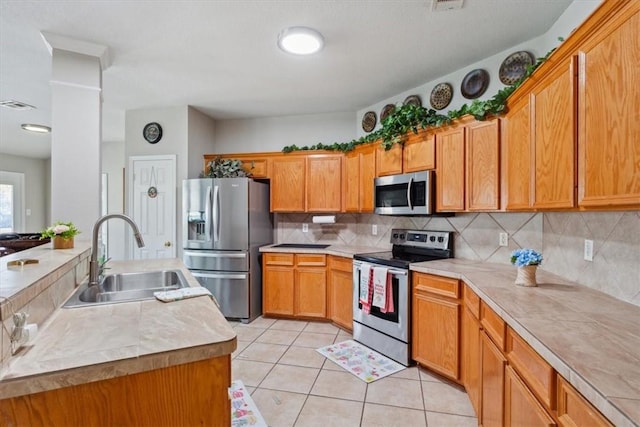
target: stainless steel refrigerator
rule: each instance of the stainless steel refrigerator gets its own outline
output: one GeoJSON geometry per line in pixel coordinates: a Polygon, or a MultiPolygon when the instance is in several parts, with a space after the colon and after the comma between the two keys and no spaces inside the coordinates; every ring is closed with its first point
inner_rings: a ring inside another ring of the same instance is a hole
{"type": "Polygon", "coordinates": [[[272,217],[269,211],[269,185],[246,178],[206,178],[183,180],[183,261],[202,286],[210,290],[218,301],[225,317],[249,322],[262,314],[262,284],[259,247],[273,242],[273,226],[272,217]]]}

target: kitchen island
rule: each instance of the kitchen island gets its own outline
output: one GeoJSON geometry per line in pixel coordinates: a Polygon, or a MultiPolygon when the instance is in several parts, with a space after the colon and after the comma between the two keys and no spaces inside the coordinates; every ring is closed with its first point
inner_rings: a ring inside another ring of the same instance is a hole
{"type": "MultiPolygon", "coordinates": [[[[170,425],[200,424],[229,426],[230,422],[230,408],[228,393],[231,379],[230,356],[236,347],[236,335],[211,298],[205,296],[167,303],[151,300],[73,308],[58,308],[40,325],[40,330],[34,339],[3,363],[0,377],[0,418],[10,425],[170,425]]],[[[110,261],[108,273],[180,269],[191,286],[200,286],[178,258],[157,260],[110,261]]],[[[41,285],[43,276],[35,270],[44,268],[54,275],[68,264],[76,262],[83,256],[69,256],[62,266],[51,262],[42,262],[23,274],[29,277],[38,277],[33,286],[41,285]]],[[[63,257],[63,251],[54,251],[46,247],[20,253],[25,256],[51,261],[51,256],[63,257]]],[[[21,278],[20,272],[8,272],[15,287],[21,278]]],[[[15,302],[23,298],[30,288],[24,288],[12,298],[15,302]]],[[[74,251],[83,253],[82,243],[74,251]]]]}

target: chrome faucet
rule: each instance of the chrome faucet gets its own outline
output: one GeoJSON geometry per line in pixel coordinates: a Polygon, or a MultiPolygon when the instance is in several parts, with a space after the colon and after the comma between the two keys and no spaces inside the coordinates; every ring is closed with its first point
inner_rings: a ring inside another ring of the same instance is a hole
{"type": "Polygon", "coordinates": [[[98,261],[98,238],[100,227],[104,222],[112,218],[121,218],[129,224],[133,230],[137,245],[140,248],[145,246],[143,239],[135,222],[128,216],[121,214],[109,214],[103,216],[97,220],[93,227],[92,244],[92,250],[89,265],[89,286],[97,286],[99,283],[100,267],[98,261]]]}

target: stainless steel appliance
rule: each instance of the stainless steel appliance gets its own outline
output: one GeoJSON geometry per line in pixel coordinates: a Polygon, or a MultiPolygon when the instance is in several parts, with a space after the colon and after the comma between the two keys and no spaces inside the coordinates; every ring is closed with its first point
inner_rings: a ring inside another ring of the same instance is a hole
{"type": "Polygon", "coordinates": [[[453,257],[453,232],[397,229],[392,229],[391,239],[392,251],[361,254],[354,255],[353,284],[353,337],[357,341],[406,366],[411,363],[411,310],[412,288],[409,267],[410,263],[428,261],[453,257]],[[363,308],[360,298],[361,272],[364,265],[387,268],[391,279],[391,288],[394,310],[385,313],[376,306],[371,306],[369,312],[363,308]]]}
{"type": "Polygon", "coordinates": [[[433,171],[424,171],[409,174],[393,175],[376,178],[374,182],[375,190],[375,204],[374,213],[388,215],[428,215],[433,213],[433,171]]]}
{"type": "Polygon", "coordinates": [[[259,247],[273,242],[273,227],[272,218],[269,212],[269,185],[246,178],[226,178],[216,179],[206,178],[185,180],[183,184],[183,261],[200,284],[210,290],[218,301],[225,317],[249,322],[262,314],[262,286],[259,247]]]}

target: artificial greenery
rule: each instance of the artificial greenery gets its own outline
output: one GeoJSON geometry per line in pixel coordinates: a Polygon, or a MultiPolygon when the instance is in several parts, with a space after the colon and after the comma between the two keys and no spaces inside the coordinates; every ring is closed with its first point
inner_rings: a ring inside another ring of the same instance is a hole
{"type": "MultiPolygon", "coordinates": [[[[281,150],[286,153],[294,151],[317,150],[323,150],[349,152],[359,145],[381,140],[381,144],[385,150],[389,150],[397,143],[403,144],[402,137],[410,131],[417,133],[421,129],[445,125],[468,114],[472,115],[477,120],[483,120],[506,113],[506,103],[508,98],[551,54],[556,49],[554,48],[543,57],[537,58],[536,62],[527,67],[525,75],[512,85],[507,86],[500,90],[491,98],[483,101],[475,100],[469,104],[463,104],[458,110],[450,110],[446,115],[438,113],[436,110],[410,104],[399,107],[381,122],[381,128],[376,131],[347,143],[324,144],[320,143],[310,146],[299,147],[295,145],[286,146],[281,150]]],[[[557,39],[562,42],[562,38],[557,39]]]]}
{"type": "Polygon", "coordinates": [[[245,171],[242,167],[242,161],[235,159],[223,159],[220,155],[213,160],[209,162],[205,171],[201,173],[201,177],[216,178],[250,177],[252,173],[245,171]]]}

